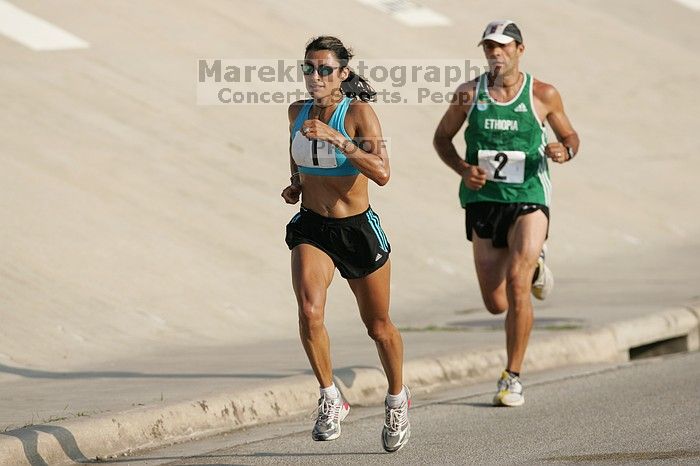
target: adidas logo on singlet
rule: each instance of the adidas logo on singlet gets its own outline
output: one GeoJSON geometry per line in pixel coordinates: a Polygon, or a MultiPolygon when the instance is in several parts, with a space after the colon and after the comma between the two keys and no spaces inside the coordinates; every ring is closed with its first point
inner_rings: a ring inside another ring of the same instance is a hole
{"type": "Polygon", "coordinates": [[[515,106],[514,112],[520,112],[518,113],[527,112],[527,108],[525,104],[524,103],[520,103],[516,108],[515,106]]]}

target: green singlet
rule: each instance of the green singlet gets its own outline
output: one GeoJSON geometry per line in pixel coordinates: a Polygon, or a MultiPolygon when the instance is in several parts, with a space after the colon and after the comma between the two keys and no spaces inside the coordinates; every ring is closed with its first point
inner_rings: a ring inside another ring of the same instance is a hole
{"type": "Polygon", "coordinates": [[[488,181],[480,190],[474,191],[467,188],[461,181],[459,194],[462,207],[475,202],[530,203],[549,206],[552,187],[545,153],[546,137],[544,125],[537,116],[533,102],[533,78],[528,74],[524,74],[524,82],[518,94],[510,102],[500,103],[490,97],[487,86],[488,78],[485,73],[478,80],[475,93],[476,97],[469,111],[464,137],[467,145],[466,160],[470,165],[477,165],[486,171],[488,181]]]}

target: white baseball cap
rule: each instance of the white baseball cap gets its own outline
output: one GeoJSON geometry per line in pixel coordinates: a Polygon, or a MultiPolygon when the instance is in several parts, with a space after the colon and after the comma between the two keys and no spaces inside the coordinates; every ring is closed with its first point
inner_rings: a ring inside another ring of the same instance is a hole
{"type": "Polygon", "coordinates": [[[513,21],[507,20],[495,20],[487,25],[482,35],[482,38],[478,45],[481,46],[485,40],[492,40],[504,45],[509,43],[514,40],[520,43],[523,43],[522,35],[517,25],[513,21]]]}

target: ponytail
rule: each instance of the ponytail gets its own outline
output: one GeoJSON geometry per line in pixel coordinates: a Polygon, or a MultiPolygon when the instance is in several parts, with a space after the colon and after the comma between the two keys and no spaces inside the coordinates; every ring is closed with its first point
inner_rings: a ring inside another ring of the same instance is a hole
{"type": "Polygon", "coordinates": [[[375,102],[377,93],[365,78],[355,73],[351,70],[349,70],[349,75],[341,84],[341,90],[348,98],[357,98],[365,102],[375,102]]]}

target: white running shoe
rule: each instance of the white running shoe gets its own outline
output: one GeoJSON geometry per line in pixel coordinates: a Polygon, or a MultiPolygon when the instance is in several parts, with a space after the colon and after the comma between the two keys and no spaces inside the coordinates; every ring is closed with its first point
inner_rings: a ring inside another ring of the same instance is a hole
{"type": "Polygon", "coordinates": [[[504,370],[497,384],[498,390],[493,400],[493,406],[506,406],[513,407],[520,406],[524,404],[523,388],[519,378],[510,374],[504,370]]]}
{"type": "Polygon", "coordinates": [[[385,421],[382,433],[382,444],[385,451],[390,452],[395,452],[399,450],[408,442],[410,435],[410,423],[408,417],[408,410],[411,405],[411,395],[407,386],[402,386],[406,394],[406,399],[399,408],[392,408],[385,402],[385,421]]]}
{"type": "Polygon", "coordinates": [[[341,434],[341,430],[340,423],[345,419],[348,414],[350,409],[349,404],[340,397],[335,399],[322,396],[318,401],[317,418],[312,433],[313,440],[318,441],[328,441],[337,439],[341,434]]]}
{"type": "Polygon", "coordinates": [[[537,299],[542,300],[546,299],[549,294],[552,290],[554,285],[554,280],[552,272],[547,266],[545,262],[546,248],[544,244],[537,263],[536,276],[537,277],[532,284],[531,292],[537,299]]]}

